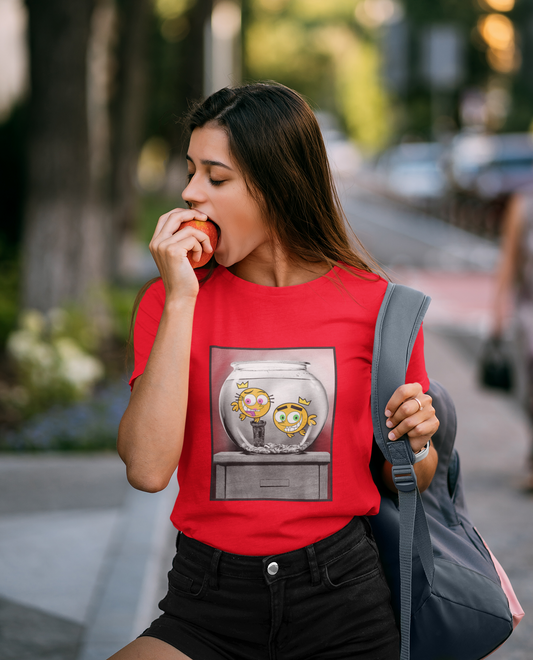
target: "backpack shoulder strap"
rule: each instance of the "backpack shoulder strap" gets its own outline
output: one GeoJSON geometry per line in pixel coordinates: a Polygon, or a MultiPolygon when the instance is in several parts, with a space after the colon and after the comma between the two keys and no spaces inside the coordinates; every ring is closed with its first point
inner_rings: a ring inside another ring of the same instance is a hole
{"type": "Polygon", "coordinates": [[[397,443],[386,440],[389,431],[384,414],[386,404],[398,386],[404,383],[407,369],[414,344],[431,299],[423,293],[402,285],[389,283],[378,316],[375,329],[373,355],[371,391],[371,405],[375,439],[386,460],[394,464],[391,452],[397,443]]]}
{"type": "Polygon", "coordinates": [[[386,460],[392,464],[392,473],[399,497],[400,523],[399,561],[400,567],[400,625],[401,641],[400,660],[410,660],[410,650],[412,577],[412,549],[415,541],[428,583],[432,584],[434,572],[433,552],[426,518],[417,484],[415,471],[413,467],[414,457],[410,444],[406,439],[387,441],[388,430],[384,413],[386,404],[396,389],[405,382],[405,376],[414,344],[430,301],[429,296],[407,287],[389,283],[381,307],[376,324],[373,355],[371,391],[371,407],[375,440],[386,460]]]}

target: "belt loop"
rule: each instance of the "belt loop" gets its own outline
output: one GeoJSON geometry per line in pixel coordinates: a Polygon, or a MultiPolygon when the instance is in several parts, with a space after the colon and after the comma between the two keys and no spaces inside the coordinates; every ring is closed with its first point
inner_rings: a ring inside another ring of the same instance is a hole
{"type": "Polygon", "coordinates": [[[182,533],[183,532],[179,531],[177,532],[176,543],[176,554],[179,550],[180,540],[182,533]]]}
{"type": "Polygon", "coordinates": [[[209,587],[215,590],[218,590],[218,567],[220,559],[222,552],[221,550],[215,549],[213,553],[210,565],[209,574],[209,587]]]}
{"type": "Polygon", "coordinates": [[[307,553],[311,575],[312,585],[317,586],[321,583],[320,577],[320,573],[316,556],[315,550],[313,545],[308,545],[305,549],[307,553]]]}
{"type": "Polygon", "coordinates": [[[362,516],[361,518],[367,536],[371,539],[373,539],[373,533],[372,528],[367,516],[362,516]]]}

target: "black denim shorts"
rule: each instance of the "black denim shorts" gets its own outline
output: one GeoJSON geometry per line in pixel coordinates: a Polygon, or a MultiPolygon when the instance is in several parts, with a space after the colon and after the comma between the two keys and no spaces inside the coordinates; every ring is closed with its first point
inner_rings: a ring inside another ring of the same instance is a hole
{"type": "Polygon", "coordinates": [[[142,634],[160,639],[195,660],[345,660],[353,658],[364,660],[399,660],[399,637],[390,603],[390,591],[384,578],[377,550],[368,521],[364,518],[354,518],[348,525],[335,534],[307,547],[287,553],[265,557],[234,555],[218,550],[178,533],[177,550],[169,576],[168,594],[158,605],[164,613],[142,634]]]}

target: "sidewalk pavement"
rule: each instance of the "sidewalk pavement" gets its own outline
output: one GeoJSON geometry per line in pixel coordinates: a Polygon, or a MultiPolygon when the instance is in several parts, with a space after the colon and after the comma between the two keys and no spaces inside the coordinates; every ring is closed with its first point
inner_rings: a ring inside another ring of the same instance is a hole
{"type": "MultiPolygon", "coordinates": [[[[174,535],[168,516],[178,487],[174,477],[166,491],[155,495],[137,492],[126,483],[124,466],[115,455],[55,455],[0,456],[0,660],[103,660],[137,636],[157,614],[156,604],[165,592],[165,581],[173,553],[174,535]]],[[[443,313],[437,296],[426,325],[426,351],[429,375],[447,386],[458,407],[459,427],[457,446],[461,454],[468,504],[476,526],[507,571],[527,615],[505,646],[490,657],[496,660],[531,660],[533,649],[533,499],[520,491],[527,445],[527,427],[518,407],[509,396],[480,390],[476,383],[473,353],[442,325],[443,313]]],[[[452,317],[461,320],[460,312],[452,317]]]]}
{"type": "Polygon", "coordinates": [[[55,455],[0,456],[0,660],[103,660],[133,639],[158,615],[157,603],[166,591],[166,576],[174,551],[175,531],[167,518],[178,490],[175,476],[167,489],[159,494],[148,494],[133,490],[126,481],[124,465],[115,454],[83,455],[55,455]]]}

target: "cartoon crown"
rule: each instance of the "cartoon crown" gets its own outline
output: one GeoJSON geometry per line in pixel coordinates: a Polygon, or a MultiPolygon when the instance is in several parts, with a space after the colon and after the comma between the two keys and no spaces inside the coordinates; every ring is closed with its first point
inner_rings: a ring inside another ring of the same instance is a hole
{"type": "Polygon", "coordinates": [[[237,383],[237,387],[240,389],[244,389],[248,387],[248,382],[244,382],[246,383],[237,383]]]}
{"type": "Polygon", "coordinates": [[[304,399],[300,397],[299,396],[298,403],[299,403],[306,406],[310,405],[311,401],[307,401],[304,399]]]}

